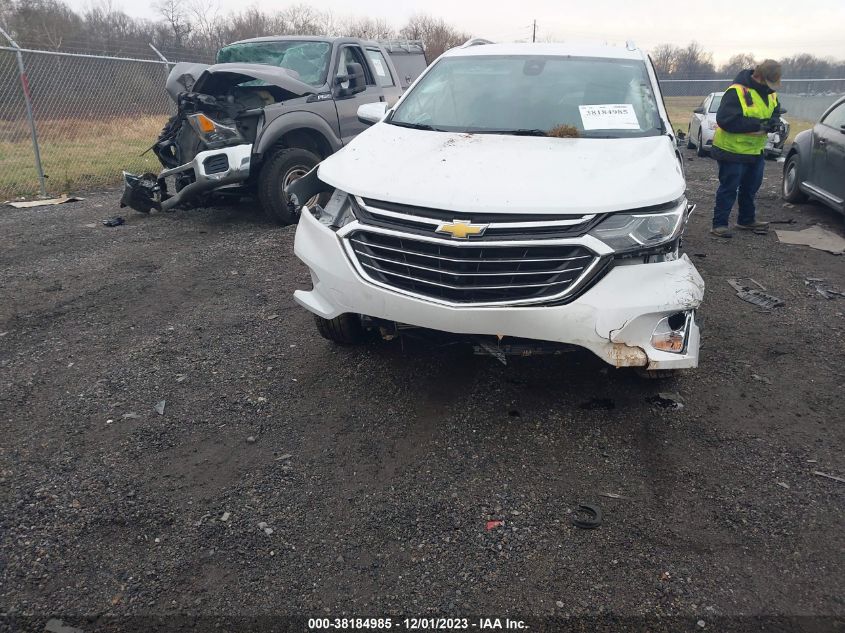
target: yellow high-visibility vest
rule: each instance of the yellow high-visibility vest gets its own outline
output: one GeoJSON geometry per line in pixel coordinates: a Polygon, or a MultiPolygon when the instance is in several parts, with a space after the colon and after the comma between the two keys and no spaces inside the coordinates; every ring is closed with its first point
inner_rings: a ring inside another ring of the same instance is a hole
{"type": "MultiPolygon", "coordinates": [[[[718,127],[714,136],[713,145],[728,152],[747,155],[758,155],[762,153],[767,142],[767,136],[765,132],[747,133],[733,133],[718,127]]],[[[733,84],[727,89],[736,91],[745,117],[756,118],[762,120],[770,118],[778,104],[776,93],[769,93],[767,101],[764,101],[760,94],[752,88],[739,84],[733,84]]]]}

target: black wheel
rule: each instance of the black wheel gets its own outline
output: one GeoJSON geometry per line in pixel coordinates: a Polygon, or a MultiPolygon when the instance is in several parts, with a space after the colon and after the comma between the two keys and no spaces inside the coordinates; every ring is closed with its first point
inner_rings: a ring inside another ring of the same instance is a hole
{"type": "Polygon", "coordinates": [[[352,345],[360,343],[364,340],[364,332],[360,318],[357,314],[344,313],[333,319],[325,319],[315,315],[315,320],[319,334],[326,339],[342,345],[352,345]]]}
{"type": "Polygon", "coordinates": [[[794,203],[807,201],[807,195],[800,190],[799,183],[799,173],[800,159],[797,153],[793,153],[787,160],[784,167],[782,187],[782,196],[786,201],[794,203]]]}
{"type": "Polygon", "coordinates": [[[697,156],[704,157],[708,155],[707,151],[704,147],[701,130],[699,130],[697,140],[697,156]]]}
{"type": "MultiPolygon", "coordinates": [[[[300,209],[292,207],[288,196],[284,190],[286,186],[305,175],[321,161],[320,157],[307,150],[299,148],[285,148],[276,151],[267,158],[261,168],[258,180],[258,197],[263,211],[268,218],[282,225],[294,224],[298,221],[300,209]]],[[[309,200],[306,205],[324,204],[331,194],[323,193],[309,200]]]]}
{"type": "Polygon", "coordinates": [[[691,132],[691,126],[692,125],[688,126],[687,139],[687,149],[694,149],[695,146],[692,141],[691,132]]]}

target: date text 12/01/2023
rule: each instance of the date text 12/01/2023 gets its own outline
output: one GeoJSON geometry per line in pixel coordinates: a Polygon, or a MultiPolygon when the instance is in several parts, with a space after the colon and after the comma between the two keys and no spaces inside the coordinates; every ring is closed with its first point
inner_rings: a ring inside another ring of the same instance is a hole
{"type": "Polygon", "coordinates": [[[308,630],[389,630],[394,628],[409,630],[469,630],[473,629],[482,630],[525,630],[529,628],[523,620],[504,618],[441,618],[428,617],[424,618],[308,618],[308,630]]]}

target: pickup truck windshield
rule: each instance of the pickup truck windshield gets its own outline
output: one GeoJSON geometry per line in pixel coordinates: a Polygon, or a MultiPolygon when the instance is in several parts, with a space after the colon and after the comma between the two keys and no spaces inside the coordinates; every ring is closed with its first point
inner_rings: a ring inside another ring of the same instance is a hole
{"type": "Polygon", "coordinates": [[[406,96],[388,122],[401,126],[460,132],[612,138],[659,135],[663,128],[645,65],[642,61],[631,60],[542,56],[467,56],[441,59],[406,96]]]}
{"type": "Polygon", "coordinates": [[[331,45],[327,42],[303,41],[268,41],[264,42],[250,42],[234,44],[221,48],[217,55],[217,63],[238,62],[264,64],[285,68],[294,71],[301,82],[316,86],[323,85],[326,81],[331,50],[331,45]]]}

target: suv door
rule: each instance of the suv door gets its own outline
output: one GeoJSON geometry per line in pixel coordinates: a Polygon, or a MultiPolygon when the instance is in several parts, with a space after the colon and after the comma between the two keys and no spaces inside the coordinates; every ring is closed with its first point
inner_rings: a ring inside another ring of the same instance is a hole
{"type": "Polygon", "coordinates": [[[353,44],[347,44],[341,46],[338,52],[336,65],[333,76],[335,99],[341,136],[344,146],[368,126],[360,122],[357,117],[357,110],[360,105],[367,103],[385,100],[382,87],[376,82],[371,67],[360,46],[353,44]],[[344,96],[338,94],[341,89],[348,87],[348,82],[337,83],[339,78],[348,74],[347,66],[352,63],[357,63],[362,66],[366,80],[366,89],[356,94],[344,96]]]}
{"type": "Polygon", "coordinates": [[[841,209],[845,203],[845,101],[831,111],[813,128],[814,144],[813,150],[811,183],[816,185],[825,192],[832,196],[841,209]]]}

